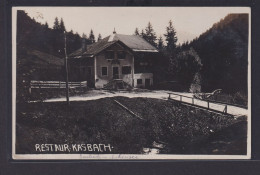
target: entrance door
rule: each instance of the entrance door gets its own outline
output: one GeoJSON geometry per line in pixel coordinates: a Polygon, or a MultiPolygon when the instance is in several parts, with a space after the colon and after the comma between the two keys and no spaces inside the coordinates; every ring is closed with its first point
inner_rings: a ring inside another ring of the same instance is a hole
{"type": "Polygon", "coordinates": [[[145,79],[145,88],[150,88],[151,84],[150,83],[150,79],[145,79]]]}
{"type": "Polygon", "coordinates": [[[119,67],[113,67],[113,79],[119,79],[119,67]]]}
{"type": "Polygon", "coordinates": [[[87,78],[88,79],[86,79],[88,84],[90,87],[94,87],[94,85],[93,78],[94,80],[93,76],[94,78],[92,71],[92,67],[88,66],[90,67],[87,67],[87,76],[86,74],[87,78]]]}

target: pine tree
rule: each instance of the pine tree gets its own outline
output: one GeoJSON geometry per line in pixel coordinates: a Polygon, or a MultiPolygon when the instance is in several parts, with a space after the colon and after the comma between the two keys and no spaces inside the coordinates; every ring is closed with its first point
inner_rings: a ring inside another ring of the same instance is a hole
{"type": "Polygon", "coordinates": [[[95,38],[92,28],[89,35],[89,41],[90,39],[91,43],[95,43],[95,38]]]}
{"type": "Polygon", "coordinates": [[[157,39],[156,34],[154,31],[152,26],[150,22],[149,21],[148,25],[145,30],[145,39],[151,44],[156,47],[156,39],[157,41],[156,37],[157,39]]]}
{"type": "Polygon", "coordinates": [[[141,35],[145,40],[146,36],[143,29],[142,28],[141,35]]]}
{"type": "Polygon", "coordinates": [[[171,19],[169,22],[169,26],[167,27],[166,28],[166,34],[163,35],[166,37],[166,41],[167,43],[166,48],[169,53],[173,53],[176,47],[177,39],[178,41],[176,34],[176,32],[172,24],[172,23],[171,19]]]}
{"type": "Polygon", "coordinates": [[[59,28],[59,21],[57,17],[55,17],[54,25],[53,28],[54,30],[58,30],[59,28]]]}
{"type": "Polygon", "coordinates": [[[164,46],[162,36],[160,36],[158,40],[158,48],[161,52],[163,50],[164,46]]]}
{"type": "MultiPolygon", "coordinates": [[[[82,39],[83,38],[87,39],[87,36],[84,32],[82,35],[82,39]]],[[[77,34],[77,33],[76,32],[76,34],[77,34]]]]}
{"type": "Polygon", "coordinates": [[[102,38],[101,34],[99,33],[98,37],[98,41],[100,41],[102,38]]]}
{"type": "Polygon", "coordinates": [[[63,18],[61,18],[59,28],[62,32],[66,31],[64,23],[63,18]]]}
{"type": "Polygon", "coordinates": [[[44,25],[45,29],[48,29],[49,27],[49,26],[47,22],[47,20],[44,25]]]}
{"type": "Polygon", "coordinates": [[[136,28],[134,34],[135,35],[140,35],[139,32],[138,28],[136,28]]]}

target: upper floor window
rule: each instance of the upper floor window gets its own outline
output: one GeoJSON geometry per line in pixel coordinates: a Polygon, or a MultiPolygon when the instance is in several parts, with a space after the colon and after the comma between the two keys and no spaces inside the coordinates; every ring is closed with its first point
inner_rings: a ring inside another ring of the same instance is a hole
{"type": "Polygon", "coordinates": [[[106,59],[114,59],[114,51],[106,51],[105,55],[106,59]]]}
{"type": "Polygon", "coordinates": [[[131,66],[123,66],[122,69],[122,74],[131,74],[131,66]]]}
{"type": "Polygon", "coordinates": [[[118,59],[125,59],[126,55],[126,52],[122,51],[118,51],[117,53],[118,59]]]}

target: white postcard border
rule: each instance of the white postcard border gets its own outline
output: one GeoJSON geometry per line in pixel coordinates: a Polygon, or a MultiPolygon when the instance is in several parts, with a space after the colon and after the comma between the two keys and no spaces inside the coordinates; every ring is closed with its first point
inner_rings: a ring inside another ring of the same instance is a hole
{"type": "MultiPolygon", "coordinates": [[[[185,155],[177,154],[173,155],[165,154],[150,155],[132,154],[16,154],[15,150],[16,132],[16,48],[17,16],[17,10],[26,10],[26,8],[38,8],[36,7],[16,7],[12,7],[12,158],[16,160],[154,160],[156,159],[161,160],[165,159],[166,160],[175,159],[184,160],[182,159],[192,160],[209,159],[224,160],[231,159],[229,160],[238,159],[251,159],[251,97],[251,7],[184,7],[187,8],[240,8],[242,13],[248,13],[249,15],[248,55],[248,126],[247,149],[247,155],[185,155]]],[[[178,7],[164,7],[167,8],[180,8],[178,7]]],[[[63,7],[50,7],[53,8],[65,8],[63,7]]],[[[92,7],[83,7],[86,8],[94,8],[92,7]]],[[[148,8],[146,7],[138,7],[141,8],[148,8]]],[[[101,7],[94,7],[97,8],[103,8],[101,7]]],[[[50,8],[49,6],[45,8],[50,8]]],[[[131,6],[127,8],[132,8],[131,6]]]]}

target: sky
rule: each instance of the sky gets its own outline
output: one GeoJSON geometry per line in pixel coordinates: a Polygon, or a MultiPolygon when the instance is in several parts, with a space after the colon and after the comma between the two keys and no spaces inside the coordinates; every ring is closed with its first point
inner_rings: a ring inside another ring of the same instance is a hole
{"type": "Polygon", "coordinates": [[[49,27],[53,27],[55,17],[62,18],[65,24],[66,30],[70,32],[71,28],[74,32],[78,32],[81,36],[84,32],[88,36],[92,28],[97,39],[99,32],[103,38],[113,33],[114,27],[118,34],[125,34],[130,35],[134,33],[136,26],[141,33],[141,29],[145,29],[148,23],[150,21],[157,36],[158,37],[166,33],[166,27],[168,26],[169,20],[172,20],[175,29],[177,33],[178,43],[189,41],[197,37],[211,27],[215,23],[221,20],[227,15],[231,13],[250,13],[250,8],[244,7],[19,7],[19,9],[26,11],[30,17],[32,17],[38,22],[44,24],[46,21],[49,25],[49,27]]]}

